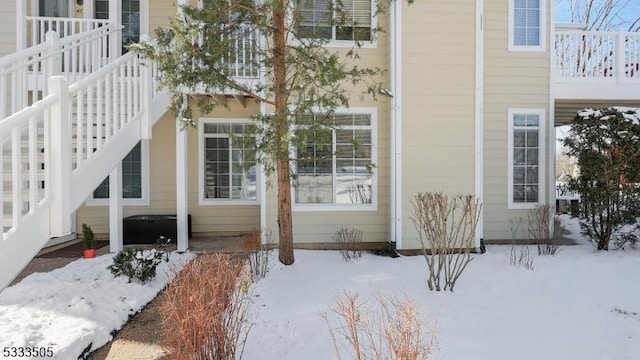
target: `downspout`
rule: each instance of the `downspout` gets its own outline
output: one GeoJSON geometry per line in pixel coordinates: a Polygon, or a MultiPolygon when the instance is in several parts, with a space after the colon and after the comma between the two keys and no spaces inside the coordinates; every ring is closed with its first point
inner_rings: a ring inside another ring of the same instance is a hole
{"type": "MultiPolygon", "coordinates": [[[[548,183],[548,204],[555,209],[556,201],[555,183],[556,177],[556,145],[555,110],[555,93],[553,84],[555,72],[555,67],[557,63],[555,48],[555,22],[551,19],[555,19],[554,6],[550,6],[549,13],[550,32],[549,36],[548,47],[550,53],[549,78],[549,98],[548,121],[548,148],[549,146],[548,157],[549,161],[547,162],[549,171],[548,183]]],[[[549,229],[549,236],[553,236],[554,232],[554,213],[552,210],[549,221],[551,225],[549,229]]]]}
{"type": "Polygon", "coordinates": [[[401,82],[402,78],[401,69],[401,14],[402,0],[393,0],[390,9],[390,65],[391,69],[390,74],[390,82],[392,97],[391,101],[390,124],[390,168],[391,172],[390,181],[391,212],[390,217],[390,246],[392,251],[392,255],[396,255],[395,250],[403,248],[402,235],[402,118],[401,100],[402,90],[401,82]]]}
{"type": "Polygon", "coordinates": [[[476,230],[475,241],[476,252],[480,253],[484,253],[483,229],[484,217],[483,194],[483,148],[484,144],[483,129],[483,124],[484,82],[484,62],[483,19],[483,0],[476,0],[476,20],[475,77],[475,190],[476,198],[481,206],[476,230]]]}

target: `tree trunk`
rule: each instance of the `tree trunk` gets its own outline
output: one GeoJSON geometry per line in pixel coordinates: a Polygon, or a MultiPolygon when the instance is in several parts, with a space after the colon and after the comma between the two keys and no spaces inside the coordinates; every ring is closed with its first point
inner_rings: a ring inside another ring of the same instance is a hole
{"type": "Polygon", "coordinates": [[[291,265],[294,261],[292,225],[291,200],[291,188],[289,178],[289,163],[288,159],[279,159],[277,165],[278,187],[278,213],[279,235],[279,261],[285,265],[291,265]]]}
{"type": "Polygon", "coordinates": [[[273,11],[274,27],[273,35],[274,53],[274,63],[275,109],[276,122],[278,147],[277,152],[278,208],[279,242],[279,261],[285,265],[294,264],[291,204],[290,169],[289,160],[289,145],[286,140],[289,131],[286,86],[286,74],[285,51],[286,47],[285,34],[285,25],[286,9],[284,0],[274,1],[273,11]]]}

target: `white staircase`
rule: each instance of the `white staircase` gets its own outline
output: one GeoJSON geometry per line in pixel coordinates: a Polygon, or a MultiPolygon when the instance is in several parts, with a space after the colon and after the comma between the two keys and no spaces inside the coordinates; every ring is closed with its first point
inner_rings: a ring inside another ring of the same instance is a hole
{"type": "Polygon", "coordinates": [[[2,233],[0,237],[0,291],[11,281],[51,238],[71,234],[71,214],[81,206],[87,197],[140,140],[150,138],[151,128],[167,109],[168,95],[156,91],[157,72],[153,66],[143,66],[137,56],[130,53],[117,58],[108,56],[107,45],[118,29],[106,24],[85,32],[61,38],[48,32],[46,42],[0,59],[0,181],[2,233]]]}

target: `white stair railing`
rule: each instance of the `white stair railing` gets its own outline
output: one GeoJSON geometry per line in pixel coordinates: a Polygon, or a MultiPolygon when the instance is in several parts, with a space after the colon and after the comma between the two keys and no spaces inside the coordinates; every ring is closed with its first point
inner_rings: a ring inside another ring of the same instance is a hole
{"type": "Polygon", "coordinates": [[[47,92],[47,79],[54,75],[65,75],[68,80],[73,82],[88,76],[113,60],[109,55],[109,37],[121,30],[114,25],[106,25],[87,32],[70,36],[60,39],[58,33],[52,32],[47,33],[47,41],[37,45],[0,58],[0,119],[17,112],[35,101],[47,92]]]}
{"type": "Polygon", "coordinates": [[[167,105],[165,93],[156,91],[157,67],[143,65],[137,55],[128,53],[69,86],[68,76],[60,75],[48,79],[47,94],[44,98],[0,121],[0,193],[1,197],[0,218],[4,221],[0,241],[0,289],[4,288],[53,236],[61,236],[71,232],[71,214],[84,203],[85,199],[140,140],[151,136],[151,126],[162,114],[167,105]]]}

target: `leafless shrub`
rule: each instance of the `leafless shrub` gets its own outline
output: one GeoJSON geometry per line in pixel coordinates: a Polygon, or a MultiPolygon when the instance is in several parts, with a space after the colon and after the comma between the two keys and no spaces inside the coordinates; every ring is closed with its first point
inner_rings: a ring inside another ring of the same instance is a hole
{"type": "Polygon", "coordinates": [[[254,230],[243,239],[242,246],[245,251],[249,252],[248,261],[252,281],[256,282],[265,277],[269,268],[269,259],[273,246],[273,240],[272,231],[264,229],[262,232],[258,229],[254,230]],[[262,242],[262,235],[263,231],[265,235],[265,243],[262,242]]]}
{"type": "Polygon", "coordinates": [[[342,256],[344,260],[348,262],[354,260],[358,260],[362,257],[363,249],[362,236],[363,234],[361,230],[353,228],[354,229],[342,228],[333,234],[333,239],[338,245],[342,256]]]}
{"type": "Polygon", "coordinates": [[[524,267],[529,270],[534,270],[534,260],[530,253],[530,249],[528,243],[516,245],[517,234],[523,229],[524,225],[524,221],[521,217],[518,221],[512,221],[511,229],[513,242],[511,246],[509,260],[510,260],[510,264],[517,267],[520,266],[524,267]]]}
{"type": "Polygon", "coordinates": [[[479,217],[481,206],[473,195],[457,195],[451,198],[441,193],[418,193],[412,201],[413,209],[413,216],[412,220],[417,230],[419,238],[427,264],[429,273],[428,285],[430,290],[448,290],[453,291],[456,282],[469,263],[473,260],[470,253],[475,243],[475,233],[479,217]],[[444,276],[444,288],[439,284],[444,276]]]}
{"type": "Polygon", "coordinates": [[[223,254],[203,254],[185,266],[168,286],[164,294],[164,298],[160,306],[160,312],[162,319],[162,337],[161,344],[171,359],[182,360],[230,360],[241,359],[247,335],[251,326],[247,319],[249,300],[247,293],[249,277],[244,268],[242,261],[223,254]]]}
{"type": "Polygon", "coordinates": [[[338,359],[342,359],[343,354],[346,359],[365,360],[427,360],[437,346],[435,330],[426,330],[427,321],[423,319],[416,303],[408,299],[401,299],[394,297],[388,299],[382,295],[377,295],[378,309],[373,309],[364,302],[358,299],[358,294],[345,292],[336,301],[335,305],[322,315],[327,324],[338,359]]]}
{"type": "Polygon", "coordinates": [[[528,231],[531,238],[537,241],[538,255],[555,255],[560,249],[557,238],[561,232],[561,226],[556,226],[555,222],[554,207],[547,205],[540,205],[531,210],[528,217],[528,231]]]}

